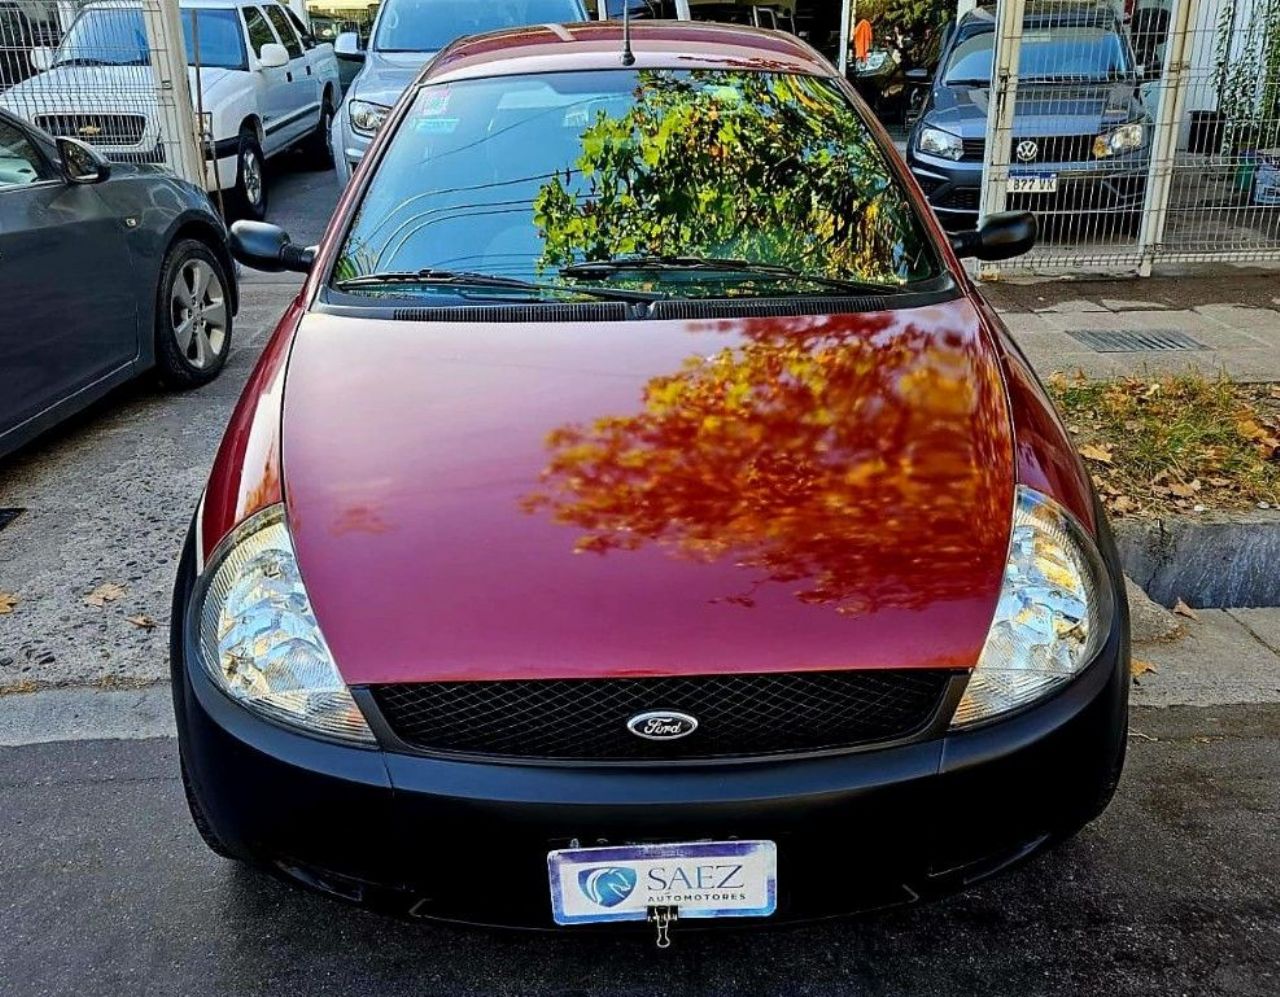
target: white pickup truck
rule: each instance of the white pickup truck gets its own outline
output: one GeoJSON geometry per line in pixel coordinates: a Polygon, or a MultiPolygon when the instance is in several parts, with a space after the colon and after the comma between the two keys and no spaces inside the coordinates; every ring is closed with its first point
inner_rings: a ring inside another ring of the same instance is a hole
{"type": "MultiPolygon", "coordinates": [[[[179,0],[194,104],[202,111],[210,169],[208,189],[231,192],[239,214],[262,219],[267,208],[266,159],[303,142],[319,166],[330,163],[330,135],[334,113],[341,99],[337,61],[331,44],[317,42],[301,19],[278,0],[179,0]]],[[[0,94],[0,105],[54,134],[81,139],[116,161],[165,163],[165,158],[142,6],[138,0],[95,0],[82,7],[56,50],[35,49],[30,59],[42,72],[0,94]]]]}

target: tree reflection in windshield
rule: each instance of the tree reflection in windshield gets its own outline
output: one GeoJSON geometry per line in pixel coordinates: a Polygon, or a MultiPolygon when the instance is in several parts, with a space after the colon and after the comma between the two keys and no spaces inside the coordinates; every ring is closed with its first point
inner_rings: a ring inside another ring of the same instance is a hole
{"type": "MultiPolygon", "coordinates": [[[[998,376],[968,332],[948,325],[945,308],[918,312],[755,320],[742,324],[739,344],[688,359],[682,369],[647,382],[637,411],[556,428],[545,439],[550,455],[540,487],[522,501],[525,508],[579,531],[575,550],[605,555],[657,545],[675,556],[708,562],[729,559],[744,571],[743,589],[725,593],[724,601],[750,608],[761,584],[786,583],[798,599],[851,615],[886,608],[918,608],[938,599],[962,599],[998,581],[1009,522],[1011,444],[998,376]]],[[[707,331],[738,329],[738,323],[719,323],[707,331]]]]}

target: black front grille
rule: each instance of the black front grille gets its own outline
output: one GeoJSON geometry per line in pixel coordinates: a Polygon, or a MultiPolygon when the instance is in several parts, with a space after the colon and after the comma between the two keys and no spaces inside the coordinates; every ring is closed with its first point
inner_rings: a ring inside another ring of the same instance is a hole
{"type": "Polygon", "coordinates": [[[938,711],[952,672],[918,670],[895,670],[758,674],[628,679],[580,679],[425,683],[375,686],[370,689],[387,723],[400,739],[420,750],[504,757],[617,761],[696,759],[812,752],[899,739],[921,731],[938,711]],[[640,713],[665,710],[685,712],[698,720],[697,730],[678,740],[650,741],[629,732],[626,722],[640,713]]]}
{"type": "Polygon", "coordinates": [[[146,118],[140,115],[91,113],[42,114],[36,117],[36,124],[56,137],[76,138],[90,144],[111,147],[137,146],[141,141],[145,130],[146,118]]]}
{"type": "MultiPolygon", "coordinates": [[[[1026,165],[1038,163],[1055,163],[1084,162],[1092,160],[1092,148],[1094,137],[1090,135],[1067,135],[1040,137],[1013,137],[1010,153],[1011,165],[1026,165]],[[1019,144],[1026,141],[1034,143],[1036,152],[1030,160],[1024,160],[1018,156],[1019,144]]],[[[985,157],[985,138],[963,139],[963,161],[982,162],[985,157]]]]}

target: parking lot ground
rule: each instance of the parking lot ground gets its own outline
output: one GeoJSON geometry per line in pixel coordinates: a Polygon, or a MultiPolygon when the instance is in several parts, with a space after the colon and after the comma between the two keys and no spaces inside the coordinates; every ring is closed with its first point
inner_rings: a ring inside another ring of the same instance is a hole
{"type": "MultiPolygon", "coordinates": [[[[200,843],[185,814],[173,740],[85,741],[0,749],[0,809],[7,829],[0,855],[0,993],[5,997],[206,994],[516,995],[823,994],[1025,997],[1032,995],[1272,995],[1280,988],[1280,901],[1275,834],[1280,808],[1280,706],[1139,709],[1125,777],[1109,811],[1075,840],[973,891],[933,905],[786,929],[698,932],[678,923],[670,951],[657,952],[647,927],[617,935],[514,933],[401,921],[353,908],[213,857],[200,843]]],[[[832,856],[843,863],[875,862],[875,856],[832,856]]],[[[962,821],[964,814],[937,814],[939,822],[962,821]]]]}

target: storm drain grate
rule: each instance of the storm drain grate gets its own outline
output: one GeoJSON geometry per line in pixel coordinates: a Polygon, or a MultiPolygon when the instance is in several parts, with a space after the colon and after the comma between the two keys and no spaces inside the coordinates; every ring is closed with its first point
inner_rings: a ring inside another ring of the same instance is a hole
{"type": "Polygon", "coordinates": [[[1192,350],[1204,350],[1209,348],[1185,333],[1174,330],[1128,330],[1112,331],[1068,330],[1067,334],[1094,351],[1102,353],[1192,350]]]}
{"type": "Polygon", "coordinates": [[[12,523],[17,517],[26,510],[22,508],[0,508],[0,530],[2,530],[12,523]]]}

